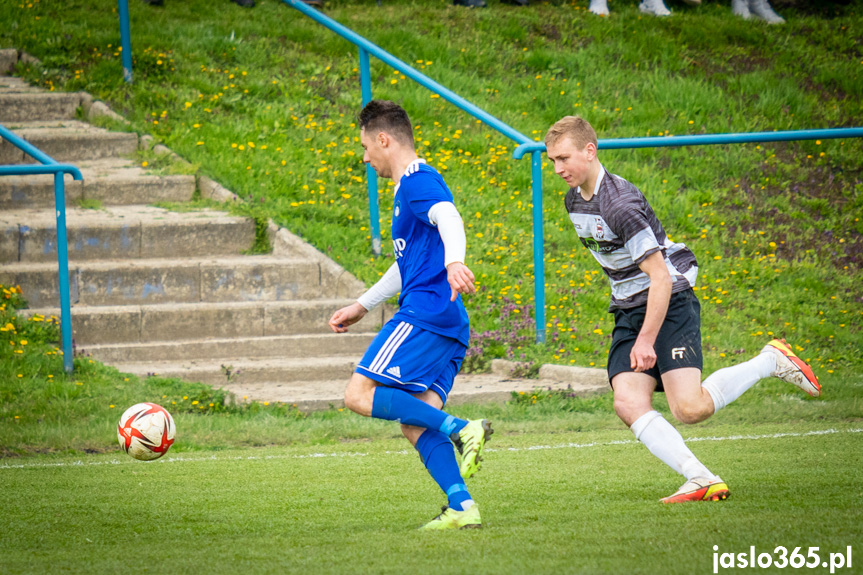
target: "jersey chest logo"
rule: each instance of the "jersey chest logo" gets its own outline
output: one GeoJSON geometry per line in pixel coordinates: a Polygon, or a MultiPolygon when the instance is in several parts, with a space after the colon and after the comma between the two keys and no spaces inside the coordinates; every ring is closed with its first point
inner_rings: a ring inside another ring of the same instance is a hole
{"type": "Polygon", "coordinates": [[[595,217],[595,221],[594,236],[597,239],[604,239],[605,233],[603,222],[604,223],[601,217],[595,217]]]}
{"type": "Polygon", "coordinates": [[[394,238],[393,240],[394,252],[396,259],[401,258],[406,247],[406,243],[405,239],[401,238],[394,238]]]}
{"type": "Polygon", "coordinates": [[[393,217],[395,218],[399,216],[400,212],[400,202],[397,202],[394,207],[393,212],[393,217]]]}

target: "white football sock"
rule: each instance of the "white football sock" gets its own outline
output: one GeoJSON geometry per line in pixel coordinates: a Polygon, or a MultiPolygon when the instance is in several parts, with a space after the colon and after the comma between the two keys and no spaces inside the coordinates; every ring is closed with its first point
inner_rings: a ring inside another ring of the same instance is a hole
{"type": "Polygon", "coordinates": [[[732,13],[743,18],[749,20],[752,16],[748,4],[748,0],[732,0],[732,13]]]}
{"type": "Polygon", "coordinates": [[[762,353],[754,358],[741,364],[721,369],[713,373],[702,383],[702,387],[707,390],[714,402],[714,413],[734,401],[761,379],[772,376],[776,369],[776,356],[772,353],[762,353]]]}
{"type": "Polygon", "coordinates": [[[751,14],[771,24],[780,24],[786,21],[772,9],[768,0],[748,0],[748,6],[751,14]]]}
{"type": "Polygon", "coordinates": [[[688,480],[697,477],[703,477],[713,480],[716,476],[701,463],[688,448],[679,432],[655,410],[648,412],[640,417],[632,424],[631,429],[637,439],[645,445],[651,453],[688,480]]]}
{"type": "Polygon", "coordinates": [[[672,15],[671,13],[665,5],[663,0],[642,0],[639,6],[641,12],[663,17],[672,15]]]}
{"type": "Polygon", "coordinates": [[[609,11],[607,3],[607,0],[591,0],[589,6],[589,11],[597,15],[605,16],[609,15],[609,11]]]}

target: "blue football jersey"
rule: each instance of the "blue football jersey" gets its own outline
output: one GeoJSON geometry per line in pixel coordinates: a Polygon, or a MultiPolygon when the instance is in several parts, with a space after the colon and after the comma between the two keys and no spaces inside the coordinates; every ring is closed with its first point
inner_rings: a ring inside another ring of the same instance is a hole
{"type": "Polygon", "coordinates": [[[451,303],[451,288],[447,280],[447,271],[444,265],[444,246],[437,227],[429,222],[428,211],[432,206],[440,202],[453,202],[453,197],[440,174],[421,160],[411,164],[400,180],[395,194],[392,218],[392,235],[395,255],[402,280],[402,287],[399,300],[400,309],[394,318],[417,326],[432,332],[455,339],[468,346],[469,337],[469,321],[460,295],[451,303]]]}

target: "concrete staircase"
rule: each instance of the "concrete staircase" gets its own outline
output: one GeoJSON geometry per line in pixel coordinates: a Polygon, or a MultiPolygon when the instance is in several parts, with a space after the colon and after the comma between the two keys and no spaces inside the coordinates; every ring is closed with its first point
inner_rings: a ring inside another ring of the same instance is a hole
{"type": "MultiPolygon", "coordinates": [[[[294,402],[308,409],[340,402],[341,392],[357,360],[385,319],[384,309],[369,314],[351,334],[332,334],[325,323],[334,310],[351,302],[365,287],[339,266],[285,230],[271,226],[272,255],[243,255],[255,241],[255,222],[214,210],[172,212],[149,205],[159,201],[190,201],[198,185],[210,192],[219,185],[191,175],[164,176],[146,173],[131,157],[143,143],[135,133],[106,131],[76,119],[78,112],[93,113],[92,102],[86,94],[52,93],[35,89],[15,77],[0,76],[0,123],[59,161],[78,165],[85,181],[75,183],[68,175],[66,186],[73,333],[76,349],[128,373],[178,377],[226,388],[237,396],[294,402]],[[78,208],[83,201],[100,209],[78,208]]],[[[33,313],[59,315],[53,181],[51,176],[0,177],[0,283],[21,285],[33,313]]],[[[0,139],[0,165],[33,162],[19,150],[0,139]]],[[[9,69],[10,51],[0,51],[0,73],[9,69]]]]}

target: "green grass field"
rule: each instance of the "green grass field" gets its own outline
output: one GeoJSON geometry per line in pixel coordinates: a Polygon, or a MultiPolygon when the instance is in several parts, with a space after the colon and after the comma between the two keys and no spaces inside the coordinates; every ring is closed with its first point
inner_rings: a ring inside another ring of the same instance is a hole
{"type": "MultiPolygon", "coordinates": [[[[371,573],[708,573],[712,566],[714,544],[723,552],[774,552],[775,548],[818,547],[823,558],[859,544],[863,531],[859,478],[863,455],[863,395],[860,381],[825,389],[824,397],[814,400],[778,380],[764,381],[707,422],[681,430],[696,454],[731,485],[732,497],[725,502],[664,506],[657,500],[675,490],[682,480],[644,449],[613,415],[610,393],[582,399],[544,391],[516,396],[506,404],[456,406],[451,412],[463,418],[492,418],[496,428],[482,472],[468,482],[486,525],[482,532],[420,533],[414,529],[435,515],[445,500],[394,423],[365,419],[338,409],[304,415],[286,405],[234,405],[206,386],[156,378],[139,380],[79,356],[74,375],[64,374],[52,340],[57,336],[54,324],[13,316],[21,296],[13,292],[0,311],[0,368],[3,513],[0,522],[0,573],[117,573],[132,568],[145,572],[218,573],[252,572],[371,573]],[[125,406],[146,399],[168,406],[177,423],[177,442],[164,459],[146,463],[131,459],[116,447],[116,421],[125,406]]],[[[656,407],[671,418],[661,397],[656,407]]]]}
{"type": "MultiPolygon", "coordinates": [[[[487,523],[482,531],[423,533],[414,529],[437,513],[436,505],[446,502],[404,441],[350,442],[325,449],[279,448],[190,454],[144,464],[119,455],[30,459],[0,463],[4,497],[1,570],[10,573],[82,572],[225,573],[656,573],[711,573],[714,544],[723,552],[770,552],[777,547],[819,547],[823,557],[851,546],[859,554],[863,519],[860,505],[861,426],[794,425],[751,425],[738,429],[750,436],[692,443],[694,451],[720,471],[732,488],[732,497],[721,503],[662,506],[656,499],[676,489],[680,479],[656,461],[624,431],[559,434],[496,435],[482,471],[468,483],[487,523]]],[[[717,437],[709,433],[696,432],[695,437],[717,437]]]]}
{"type": "MultiPolygon", "coordinates": [[[[427,534],[414,531],[446,502],[393,424],[365,419],[337,409],[306,415],[287,405],[233,404],[219,389],[162,378],[138,379],[78,356],[74,375],[63,374],[52,322],[14,317],[22,295],[0,285],[0,573],[114,573],[126,571],[200,573],[712,573],[714,552],[771,552],[778,547],[863,552],[860,475],[863,467],[863,359],[860,354],[863,294],[863,142],[851,140],[603,152],[605,166],[642,187],[674,241],[685,241],[699,257],[706,372],[747,359],[772,336],[786,336],[822,379],[824,396],[814,400],[776,380],[765,380],[707,422],[680,429],[698,456],[729,483],[733,496],[726,502],[665,507],[657,502],[683,482],[639,445],[614,415],[610,393],[585,399],[545,392],[515,397],[505,405],[468,405],[452,408],[457,416],[492,418],[496,431],[482,472],[469,483],[487,524],[483,531],[427,534]],[[151,464],[133,461],[116,448],[116,421],[126,407],[141,400],[162,403],[176,416],[178,440],[167,457],[151,464]]],[[[635,0],[614,0],[609,19],[587,14],[587,0],[536,2],[525,10],[493,2],[488,10],[461,11],[444,2],[327,0],[327,13],[534,139],[563,114],[581,113],[597,127],[600,138],[863,126],[863,3],[773,2],[789,23],[778,27],[733,19],[726,0],[694,8],[669,0],[672,19],[641,17],[635,0]]],[[[122,83],[114,0],[21,0],[0,9],[0,46],[22,49],[43,61],[17,71],[35,84],[54,90],[87,90],[130,119],[132,130],[153,135],[193,163],[175,167],[148,150],[138,158],[154,171],[201,171],[247,200],[233,209],[261,220],[272,218],[304,237],[370,285],[393,260],[370,258],[367,197],[354,118],[360,107],[356,49],[274,0],[247,11],[227,1],[168,0],[162,10],[131,0],[135,84],[122,83]]],[[[481,292],[466,302],[475,331],[469,370],[484,370],[492,358],[603,367],[611,331],[606,282],[589,253],[578,245],[561,205],[564,187],[543,167],[548,343],[534,344],[529,168],[511,158],[513,144],[373,60],[373,95],[402,101],[415,121],[418,151],[444,173],[467,225],[469,264],[478,276],[481,292]]],[[[381,226],[388,243],[390,188],[381,181],[381,226]]],[[[863,573],[863,555],[837,573],[863,573]]],[[[655,406],[670,418],[661,396],[655,406]]]]}

